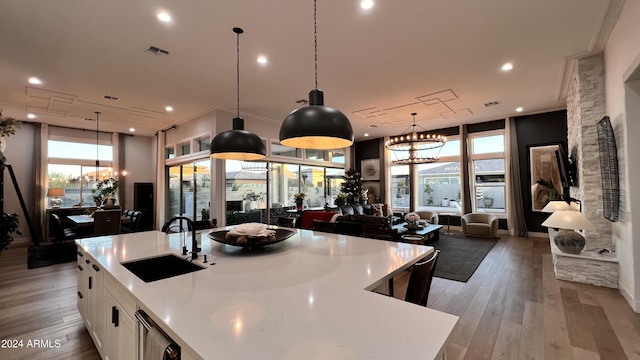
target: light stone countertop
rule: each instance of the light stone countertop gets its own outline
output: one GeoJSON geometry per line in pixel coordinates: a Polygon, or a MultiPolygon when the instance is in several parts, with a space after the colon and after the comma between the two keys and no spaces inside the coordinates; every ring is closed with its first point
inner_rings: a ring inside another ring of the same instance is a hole
{"type": "MultiPolygon", "coordinates": [[[[283,242],[259,249],[244,249],[218,243],[208,238],[205,233],[199,234],[201,246],[209,261],[207,269],[146,284],[119,263],[169,253],[180,254],[186,237],[187,248],[191,247],[191,235],[179,234],[169,235],[156,231],[90,238],[75,241],[121,284],[130,291],[138,304],[179,344],[205,359],[432,359],[442,357],[444,344],[457,322],[458,317],[368,291],[386,283],[388,276],[399,273],[433,251],[432,247],[398,243],[296,229],[296,234],[283,242]]],[[[196,262],[201,264],[203,259],[201,254],[196,262]]]]}

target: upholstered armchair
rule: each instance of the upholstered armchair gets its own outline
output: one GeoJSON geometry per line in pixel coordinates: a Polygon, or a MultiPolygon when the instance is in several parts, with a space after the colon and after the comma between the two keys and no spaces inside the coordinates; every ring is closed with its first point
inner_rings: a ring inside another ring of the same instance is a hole
{"type": "Polygon", "coordinates": [[[461,224],[462,230],[465,236],[489,238],[496,238],[498,227],[498,219],[495,215],[483,213],[469,213],[461,216],[461,224]]]}
{"type": "Polygon", "coordinates": [[[437,213],[438,212],[430,211],[417,211],[416,214],[419,215],[421,220],[425,220],[429,221],[430,224],[439,224],[439,217],[437,213]]]}

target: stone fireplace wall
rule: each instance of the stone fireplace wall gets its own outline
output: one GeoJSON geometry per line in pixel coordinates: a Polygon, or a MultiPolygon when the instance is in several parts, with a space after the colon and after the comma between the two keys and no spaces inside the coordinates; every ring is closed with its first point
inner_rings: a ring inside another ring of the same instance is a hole
{"type": "Polygon", "coordinates": [[[578,186],[571,188],[571,196],[582,201],[582,212],[593,224],[596,230],[586,231],[585,235],[587,244],[585,250],[597,248],[605,248],[613,250],[611,223],[603,217],[601,175],[599,161],[599,153],[596,124],[606,114],[605,99],[604,72],[604,60],[602,54],[577,60],[577,65],[573,73],[567,96],[568,140],[569,155],[573,155],[577,162],[578,180],[578,186]]]}

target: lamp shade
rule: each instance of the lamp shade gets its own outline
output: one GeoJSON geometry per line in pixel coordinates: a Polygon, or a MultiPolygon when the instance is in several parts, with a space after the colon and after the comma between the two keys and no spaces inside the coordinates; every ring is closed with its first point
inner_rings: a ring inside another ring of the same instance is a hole
{"type": "Polygon", "coordinates": [[[262,140],[255,134],[244,130],[244,119],[237,117],[233,119],[233,129],[224,131],[215,136],[210,145],[210,149],[211,157],[219,159],[248,160],[256,160],[264,158],[266,154],[266,148],[262,140]]]}
{"type": "Polygon", "coordinates": [[[546,220],[542,224],[542,226],[564,229],[569,229],[592,230],[593,226],[591,222],[579,211],[567,210],[557,210],[546,220]]]}
{"type": "Polygon", "coordinates": [[[555,201],[550,201],[542,210],[542,212],[551,213],[552,213],[559,210],[567,210],[580,211],[580,207],[579,203],[572,201],[569,205],[566,201],[562,200],[553,200],[555,201]]]}
{"type": "Polygon", "coordinates": [[[65,195],[65,191],[64,188],[49,188],[47,191],[47,197],[62,197],[65,195]]]}
{"type": "Polygon", "coordinates": [[[282,145],[296,148],[319,149],[337,149],[351,146],[354,141],[354,136],[352,127],[348,119],[343,113],[336,109],[324,106],[323,95],[322,90],[312,90],[309,94],[309,106],[299,108],[291,112],[284,120],[281,127],[279,138],[282,145]]]}

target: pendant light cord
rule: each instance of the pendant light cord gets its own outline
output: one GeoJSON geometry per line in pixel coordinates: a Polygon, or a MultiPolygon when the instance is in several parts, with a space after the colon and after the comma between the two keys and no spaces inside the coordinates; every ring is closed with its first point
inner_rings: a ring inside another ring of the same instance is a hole
{"type": "Polygon", "coordinates": [[[239,119],[240,115],[240,73],[239,69],[240,63],[239,38],[241,32],[236,32],[237,36],[237,56],[236,69],[237,95],[237,116],[239,119]]]}
{"type": "Polygon", "coordinates": [[[317,34],[317,0],[314,0],[314,53],[315,74],[314,72],[315,78],[315,90],[318,90],[318,55],[317,34]]]}
{"type": "Polygon", "coordinates": [[[98,178],[99,158],[99,118],[100,112],[95,112],[96,116],[96,179],[98,178]]]}

